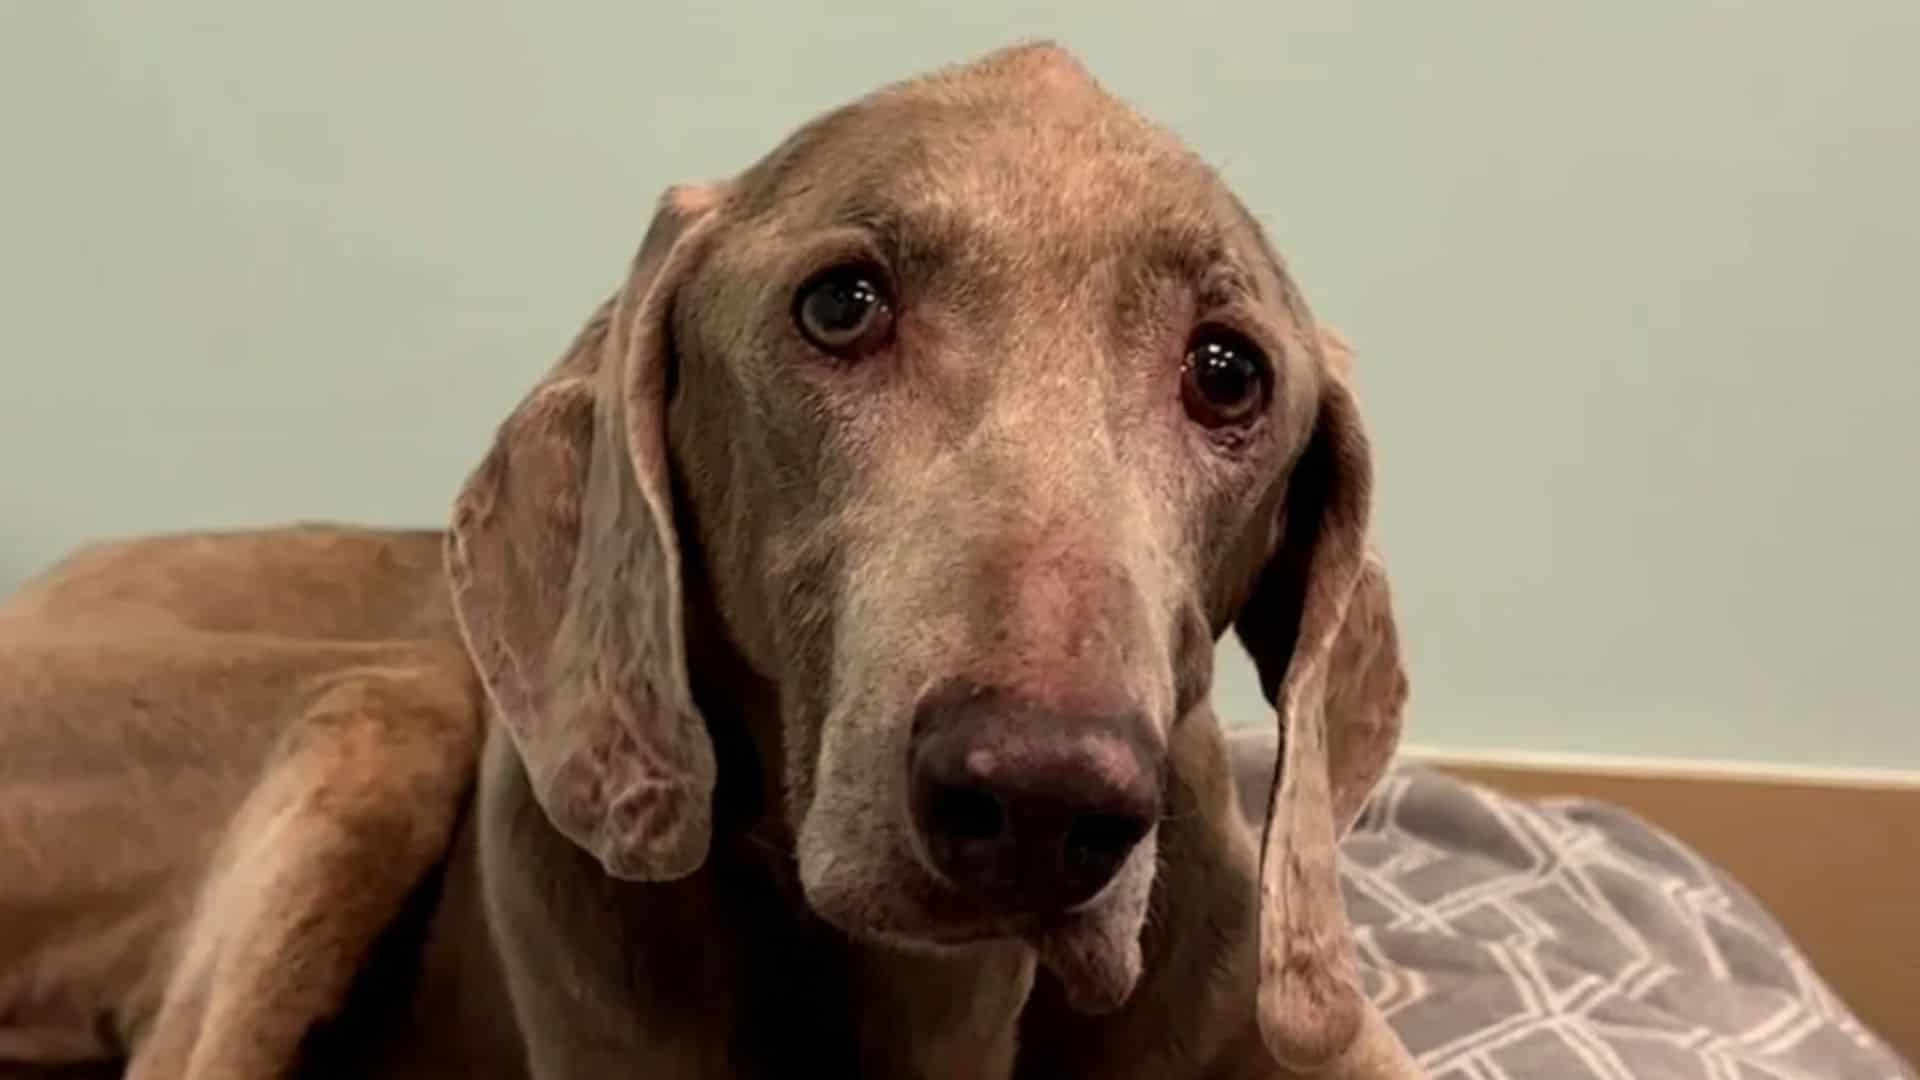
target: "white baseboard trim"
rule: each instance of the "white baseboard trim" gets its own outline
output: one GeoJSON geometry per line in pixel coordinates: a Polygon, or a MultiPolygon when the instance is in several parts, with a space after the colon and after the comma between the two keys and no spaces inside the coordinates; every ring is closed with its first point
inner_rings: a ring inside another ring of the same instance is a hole
{"type": "Polygon", "coordinates": [[[1522,770],[1710,779],[1826,787],[1920,789],[1920,769],[1878,769],[1686,758],[1596,754],[1508,749],[1462,749],[1403,744],[1398,754],[1406,760],[1438,766],[1473,766],[1522,770]]]}

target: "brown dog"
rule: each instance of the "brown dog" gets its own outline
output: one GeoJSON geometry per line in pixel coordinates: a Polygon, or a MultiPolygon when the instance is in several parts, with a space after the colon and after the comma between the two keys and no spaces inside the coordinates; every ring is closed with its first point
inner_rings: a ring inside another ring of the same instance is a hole
{"type": "Polygon", "coordinates": [[[1360,994],[1335,876],[1334,843],[1389,760],[1405,695],[1384,576],[1367,543],[1370,457],[1337,340],[1320,329],[1252,218],[1201,160],[1105,93],[1060,49],[1029,45],[886,89],[811,123],[736,180],[669,192],[624,284],[509,420],[458,498],[449,535],[440,535],[311,528],[153,539],[83,552],[27,588],[0,615],[0,1073],[125,1057],[138,1080],[293,1075],[1130,1077],[1413,1076],[1406,1053],[1360,994]],[[1232,625],[1254,656],[1285,735],[1262,857],[1238,810],[1234,770],[1208,703],[1214,642],[1232,625]]]}

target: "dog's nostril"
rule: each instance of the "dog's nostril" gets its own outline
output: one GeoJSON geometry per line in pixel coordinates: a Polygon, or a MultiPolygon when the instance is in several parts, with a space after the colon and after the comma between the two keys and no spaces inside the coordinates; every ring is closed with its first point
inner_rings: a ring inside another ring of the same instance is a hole
{"type": "Polygon", "coordinates": [[[1141,840],[1149,828],[1149,822],[1137,816],[1116,814],[1089,814],[1078,817],[1070,826],[1064,844],[1064,856],[1068,864],[1078,869],[1111,867],[1124,859],[1141,840]]]}
{"type": "Polygon", "coordinates": [[[932,823],[951,839],[962,842],[990,840],[1000,835],[1005,827],[1005,815],[999,800],[987,792],[966,788],[949,788],[936,799],[931,813],[932,823]]]}

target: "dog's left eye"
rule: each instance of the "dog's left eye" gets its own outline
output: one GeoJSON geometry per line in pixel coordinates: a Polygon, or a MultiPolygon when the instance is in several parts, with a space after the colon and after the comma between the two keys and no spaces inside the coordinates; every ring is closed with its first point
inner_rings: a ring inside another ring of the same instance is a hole
{"type": "Polygon", "coordinates": [[[1260,414],[1269,392],[1270,370],[1265,356],[1260,349],[1238,333],[1209,327],[1196,334],[1189,345],[1182,372],[1182,399],[1191,419],[1211,429],[1249,423],[1260,414]]]}
{"type": "Polygon", "coordinates": [[[874,268],[860,264],[833,268],[812,278],[797,292],[793,317],[802,334],[815,346],[835,356],[849,357],[866,354],[889,344],[894,326],[893,306],[882,275],[874,268]]]}

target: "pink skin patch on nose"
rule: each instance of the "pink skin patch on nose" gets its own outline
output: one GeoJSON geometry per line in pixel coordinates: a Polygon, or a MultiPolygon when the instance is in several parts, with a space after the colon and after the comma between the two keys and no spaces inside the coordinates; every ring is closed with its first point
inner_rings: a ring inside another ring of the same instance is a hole
{"type": "Polygon", "coordinates": [[[965,759],[968,774],[985,779],[996,779],[1021,770],[1024,759],[1031,759],[1027,766],[1045,769],[1070,762],[1076,770],[1084,770],[1104,784],[1117,788],[1126,788],[1138,779],[1139,764],[1128,748],[1112,739],[1096,735],[1081,735],[1074,740],[1069,753],[1047,753],[1030,744],[971,749],[965,759]]]}
{"type": "Polygon", "coordinates": [[[999,757],[994,751],[985,749],[974,749],[966,755],[966,770],[973,775],[983,777],[996,776],[999,757]]]}

